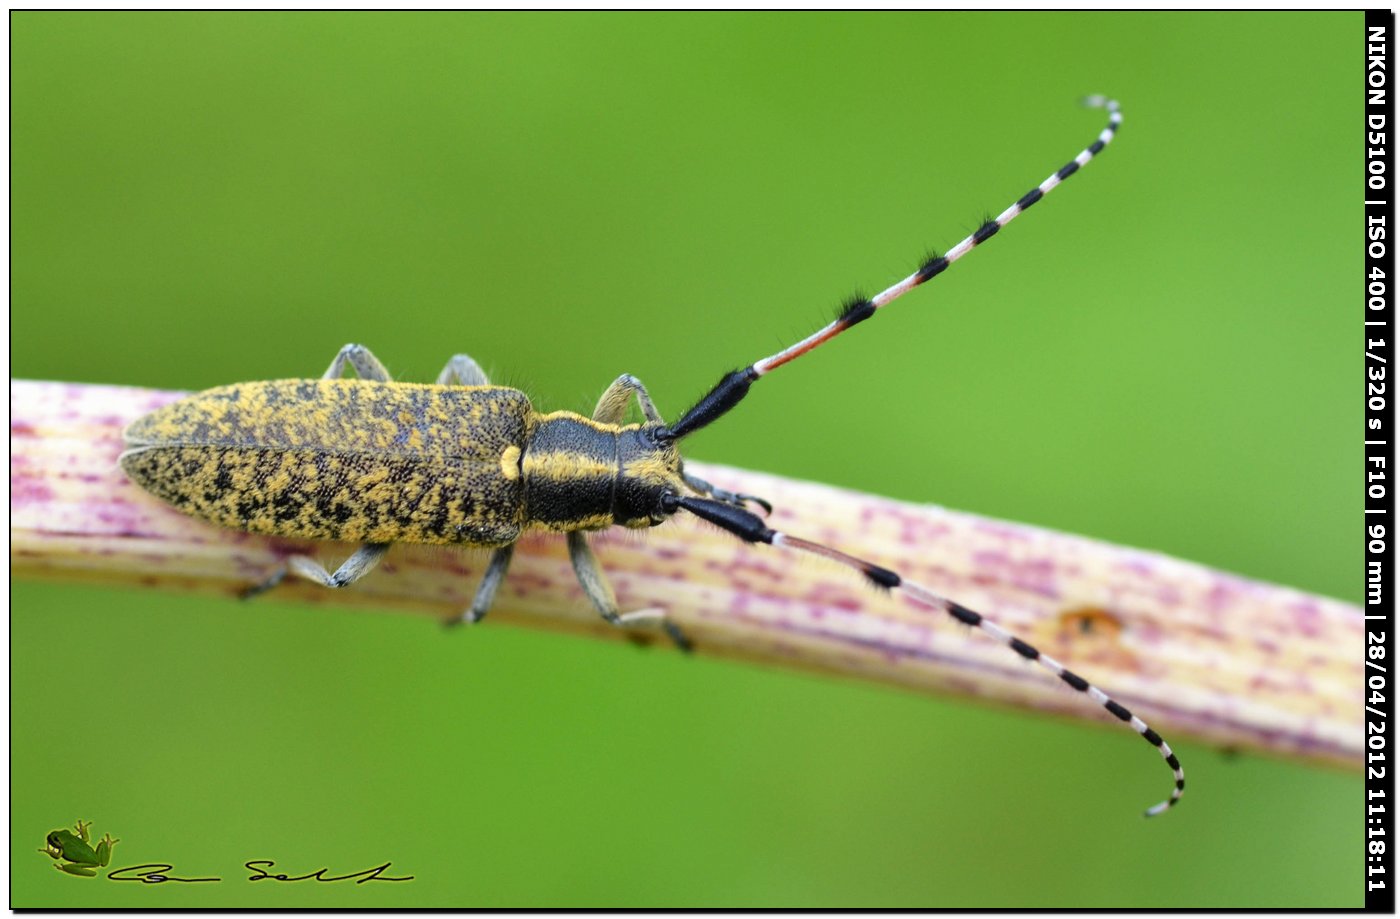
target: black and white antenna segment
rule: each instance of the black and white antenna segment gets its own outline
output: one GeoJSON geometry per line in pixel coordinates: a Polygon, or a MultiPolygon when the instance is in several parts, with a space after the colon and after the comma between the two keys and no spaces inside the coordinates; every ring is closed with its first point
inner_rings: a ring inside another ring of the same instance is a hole
{"type": "MultiPolygon", "coordinates": [[[[1088,163],[1112,141],[1123,119],[1117,102],[1098,95],[1084,99],[1086,105],[1107,110],[1108,123],[1093,142],[1070,161],[944,254],[930,257],[916,272],[872,297],[846,303],[839,317],[812,335],[783,350],[728,374],[675,423],[659,432],[662,439],[679,440],[711,424],[739,403],[756,381],[875,315],[878,310],[947,270],[955,262],[996,235],[1005,226],[1038,202],[1088,163]]],[[[843,552],[768,528],[761,518],[738,506],[701,497],[675,496],[670,500],[670,510],[684,509],[748,541],[818,555],[854,569],[879,588],[900,591],[919,604],[941,610],[959,622],[977,628],[1028,661],[1037,663],[1071,688],[1085,695],[1129,726],[1158,751],[1175,776],[1170,797],[1146,810],[1147,817],[1161,813],[1178,803],[1186,785],[1181,764],[1166,741],[1147,724],[1099,688],[979,614],[891,571],[843,552]]]]}

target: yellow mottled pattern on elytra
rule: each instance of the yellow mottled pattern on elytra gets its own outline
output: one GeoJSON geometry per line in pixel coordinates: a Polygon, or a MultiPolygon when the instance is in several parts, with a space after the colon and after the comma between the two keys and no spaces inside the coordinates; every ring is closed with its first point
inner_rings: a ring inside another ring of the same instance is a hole
{"type": "Polygon", "coordinates": [[[345,379],[250,382],[208,390],[167,406],[135,422],[125,433],[130,448],[121,458],[123,469],[138,484],[192,516],[255,533],[362,542],[408,542],[500,546],[515,541],[525,524],[522,478],[503,472],[503,455],[510,451],[518,458],[538,417],[523,392],[503,387],[430,386],[345,379]]]}

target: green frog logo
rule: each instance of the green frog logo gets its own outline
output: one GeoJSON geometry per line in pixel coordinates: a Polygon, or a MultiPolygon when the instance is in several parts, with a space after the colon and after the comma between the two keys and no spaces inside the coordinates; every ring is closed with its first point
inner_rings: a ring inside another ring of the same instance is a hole
{"type": "Polygon", "coordinates": [[[71,875],[89,877],[97,876],[97,868],[107,866],[110,861],[112,849],[119,840],[111,838],[109,834],[104,834],[94,850],[89,831],[91,823],[78,820],[75,827],[77,833],[64,829],[55,830],[47,834],[45,847],[38,850],[56,861],[55,868],[71,875]]]}

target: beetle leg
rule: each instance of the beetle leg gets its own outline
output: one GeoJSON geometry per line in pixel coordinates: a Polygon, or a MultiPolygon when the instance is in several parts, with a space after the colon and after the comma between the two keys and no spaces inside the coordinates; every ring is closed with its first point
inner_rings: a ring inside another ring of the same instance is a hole
{"type": "Polygon", "coordinates": [[[449,385],[455,381],[458,385],[471,386],[481,386],[490,385],[486,374],[481,368],[470,356],[463,354],[457,354],[450,359],[436,380],[437,385],[449,385]]]}
{"type": "Polygon", "coordinates": [[[625,417],[629,397],[635,393],[637,401],[647,421],[655,423],[664,423],[643,384],[635,377],[629,374],[622,374],[604,392],[598,402],[592,417],[597,421],[613,424],[621,424],[625,417]]]}
{"type": "Polygon", "coordinates": [[[288,572],[288,567],[284,564],[271,575],[263,581],[244,589],[240,595],[240,599],[247,600],[266,592],[278,586],[285,578],[288,572]]]}
{"type": "Polygon", "coordinates": [[[336,379],[342,376],[347,362],[354,368],[361,379],[382,382],[390,382],[391,378],[387,370],[377,358],[364,345],[348,344],[341,348],[322,378],[327,379],[336,379]]]}
{"type": "Polygon", "coordinates": [[[771,514],[773,507],[768,501],[753,495],[732,492],[715,487],[708,482],[684,472],[683,479],[687,487],[699,495],[712,498],[720,502],[744,508],[746,502],[751,501],[763,508],[767,514],[771,514]]]}
{"type": "Polygon", "coordinates": [[[273,576],[259,584],[255,584],[244,591],[244,600],[269,590],[281,583],[289,570],[326,587],[346,587],[370,573],[389,550],[389,542],[371,542],[360,547],[332,574],[308,555],[293,555],[273,576]]]}
{"type": "Polygon", "coordinates": [[[389,544],[366,544],[354,553],[332,574],[314,559],[308,556],[293,556],[276,572],[264,581],[245,590],[241,595],[242,599],[249,599],[275,587],[284,580],[289,571],[328,587],[337,588],[346,586],[361,578],[376,566],[388,550],[389,544]]]}
{"type": "Polygon", "coordinates": [[[570,557],[577,577],[586,595],[606,621],[621,628],[652,621],[659,622],[668,635],[680,650],[687,652],[692,650],[692,644],[682,631],[660,611],[651,609],[625,614],[619,612],[616,597],[587,541],[585,534],[579,530],[567,533],[570,557]]]}
{"type": "Polygon", "coordinates": [[[491,607],[498,588],[504,579],[513,554],[514,543],[497,549],[493,553],[487,569],[470,606],[461,616],[449,621],[447,625],[475,624],[483,618],[491,607]]]}
{"type": "Polygon", "coordinates": [[[363,545],[344,562],[334,574],[330,574],[319,562],[308,556],[292,556],[287,561],[288,568],[294,573],[332,588],[342,588],[357,581],[375,567],[382,559],[390,545],[386,543],[363,545]]]}

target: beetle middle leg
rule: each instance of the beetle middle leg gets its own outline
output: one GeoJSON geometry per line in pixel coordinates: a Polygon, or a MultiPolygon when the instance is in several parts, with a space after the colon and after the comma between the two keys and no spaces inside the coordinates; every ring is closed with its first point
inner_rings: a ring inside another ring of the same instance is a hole
{"type": "Polygon", "coordinates": [[[626,614],[620,613],[616,597],[587,541],[585,534],[579,530],[567,533],[570,557],[577,577],[586,595],[604,619],[615,626],[626,627],[651,622],[658,622],[681,651],[690,652],[694,647],[684,633],[659,610],[644,610],[626,614]]]}
{"type": "Polygon", "coordinates": [[[347,362],[351,365],[361,379],[379,382],[391,382],[391,377],[387,370],[368,348],[361,345],[352,343],[342,347],[333,360],[322,378],[327,379],[336,379],[342,376],[347,362]]]}
{"type": "Polygon", "coordinates": [[[469,608],[458,617],[448,621],[447,625],[475,624],[483,618],[491,607],[498,589],[504,579],[513,554],[514,543],[497,549],[493,552],[490,562],[469,608]]]}

